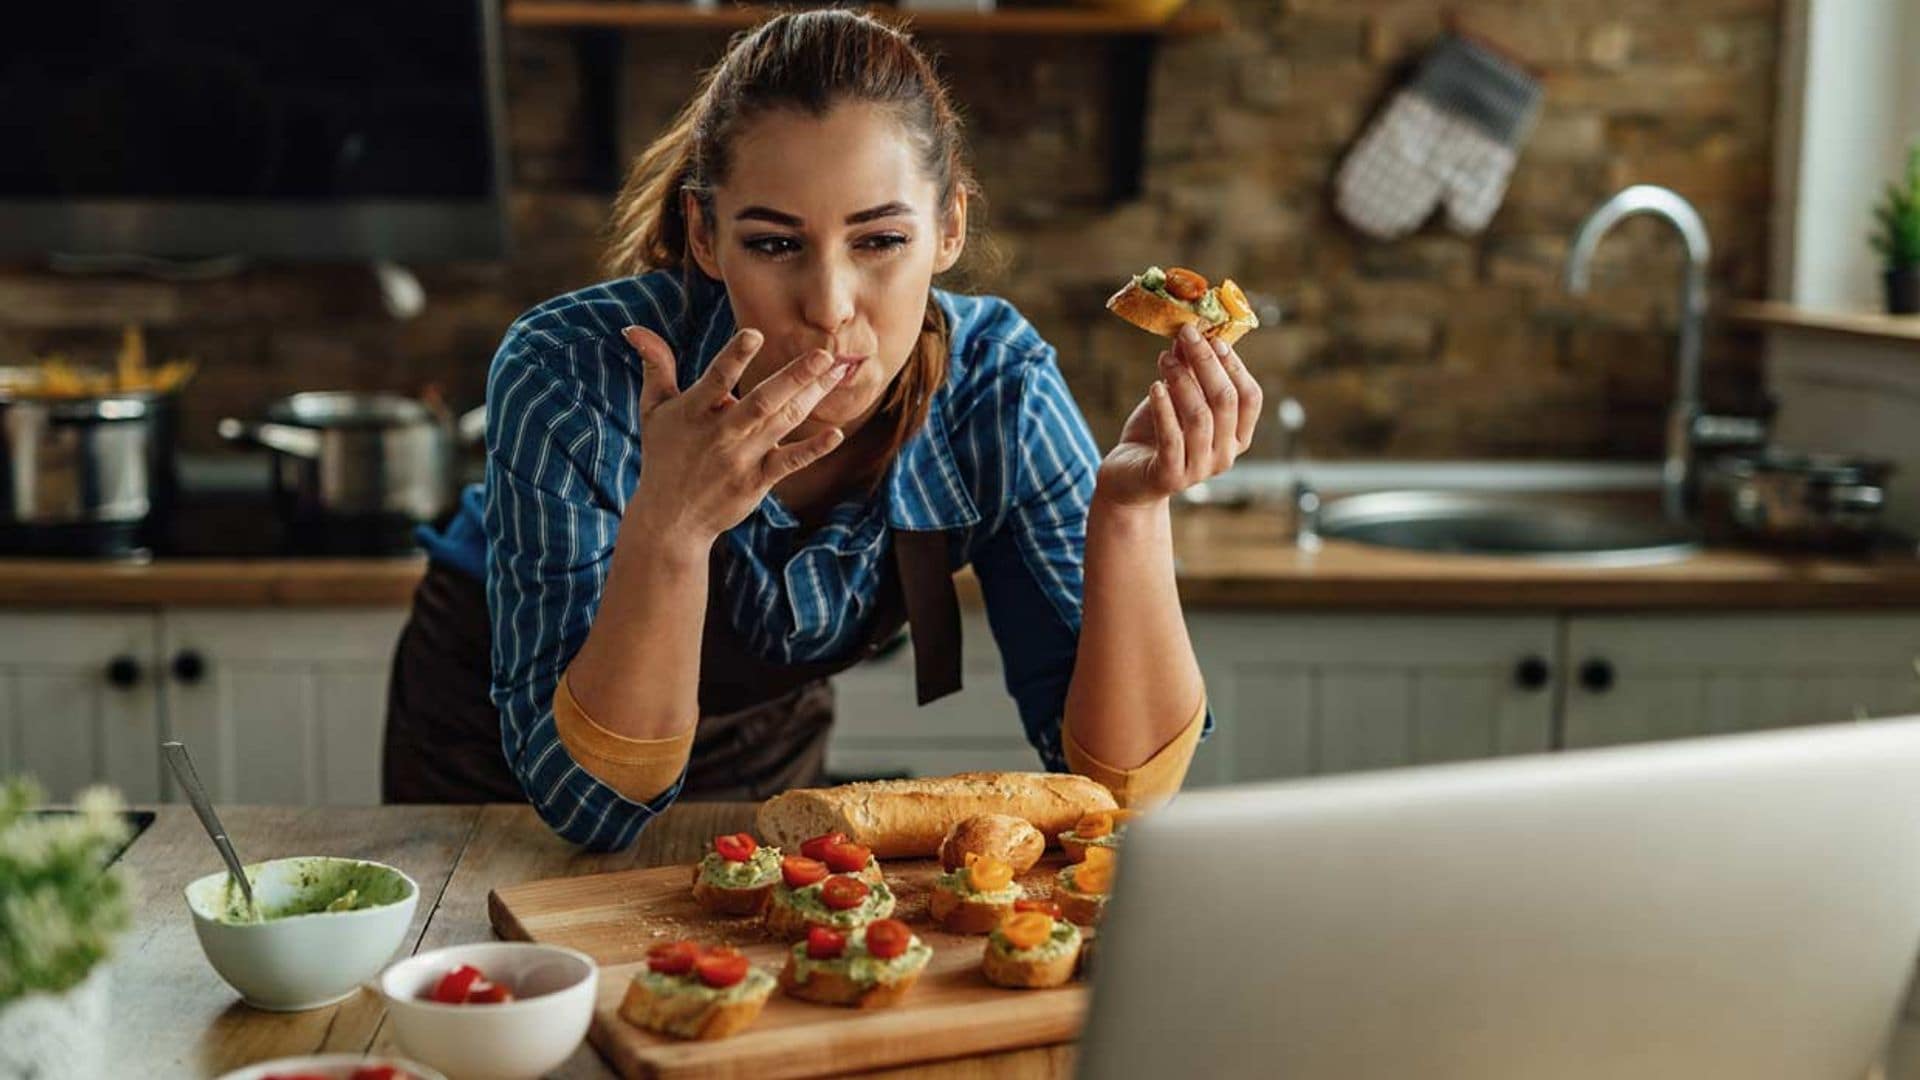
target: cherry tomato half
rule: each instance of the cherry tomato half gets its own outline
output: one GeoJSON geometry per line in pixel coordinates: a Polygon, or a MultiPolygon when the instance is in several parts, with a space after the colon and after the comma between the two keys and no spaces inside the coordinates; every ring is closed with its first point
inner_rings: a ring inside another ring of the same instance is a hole
{"type": "Polygon", "coordinates": [[[871,850],[865,846],[845,841],[825,846],[820,857],[834,873],[855,873],[864,869],[871,858],[871,850]]]}
{"type": "Polygon", "coordinates": [[[647,952],[647,962],[650,970],[659,974],[674,975],[683,975],[691,971],[699,954],[699,948],[694,942],[682,940],[654,945],[647,952]]]}
{"type": "Polygon", "coordinates": [[[800,853],[809,859],[824,860],[826,847],[834,844],[843,843],[848,840],[845,834],[838,832],[833,832],[805,840],[800,847],[800,853]]]}
{"type": "Polygon", "coordinates": [[[821,889],[821,897],[824,904],[831,910],[848,910],[859,906],[870,894],[870,887],[863,881],[855,877],[840,875],[828,879],[821,889]]]}
{"type": "Polygon", "coordinates": [[[866,933],[866,948],[874,956],[881,959],[891,959],[904,953],[910,945],[912,934],[907,925],[899,920],[884,917],[869,924],[866,933]]]}
{"type": "Polygon", "coordinates": [[[430,1001],[446,1004],[464,1004],[468,994],[473,985],[482,980],[483,976],[478,968],[463,964],[457,966],[442,976],[430,994],[430,1001]]]}
{"type": "Polygon", "coordinates": [[[841,955],[846,945],[846,934],[832,928],[818,925],[809,926],[806,944],[806,953],[808,957],[818,960],[832,959],[841,955]]]}
{"type": "Polygon", "coordinates": [[[782,858],[781,866],[783,878],[788,887],[796,889],[810,885],[827,877],[829,871],[824,863],[811,858],[789,855],[782,858]]]}

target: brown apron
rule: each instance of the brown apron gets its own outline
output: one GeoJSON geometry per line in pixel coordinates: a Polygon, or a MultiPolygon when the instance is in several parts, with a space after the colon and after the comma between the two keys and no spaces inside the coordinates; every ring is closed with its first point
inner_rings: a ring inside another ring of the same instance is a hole
{"type": "MultiPolygon", "coordinates": [[[[875,655],[906,623],[911,628],[919,703],[924,704],[960,688],[960,624],[945,531],[891,531],[896,573],[887,575],[860,645],[841,659],[786,665],[770,663],[752,654],[730,624],[719,588],[725,576],[724,544],[715,544],[701,651],[698,724],[682,799],[756,800],[792,787],[821,784],[834,705],[829,677],[875,655]]],[[[483,584],[458,571],[434,562],[416,590],[411,615],[399,641],[390,682],[383,762],[383,801],[390,803],[524,802],[527,798],[504,758],[499,715],[490,698],[490,628],[483,584]]]]}

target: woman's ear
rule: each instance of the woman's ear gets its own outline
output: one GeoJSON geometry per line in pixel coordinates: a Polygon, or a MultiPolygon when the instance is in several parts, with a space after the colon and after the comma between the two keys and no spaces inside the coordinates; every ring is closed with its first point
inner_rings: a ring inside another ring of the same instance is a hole
{"type": "Polygon", "coordinates": [[[965,187],[957,186],[952,204],[941,220],[935,263],[935,273],[942,273],[952,268],[958,261],[965,247],[967,199],[965,187]]]}
{"type": "Polygon", "coordinates": [[[702,211],[698,200],[692,192],[682,191],[683,217],[687,224],[688,247],[699,269],[709,277],[717,281],[722,280],[715,249],[715,239],[712,234],[711,225],[702,211]]]}

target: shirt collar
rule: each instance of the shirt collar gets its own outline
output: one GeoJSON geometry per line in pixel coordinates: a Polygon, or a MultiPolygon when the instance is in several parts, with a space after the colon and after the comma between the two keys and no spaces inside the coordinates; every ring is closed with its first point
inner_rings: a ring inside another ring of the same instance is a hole
{"type": "MultiPolygon", "coordinates": [[[[955,380],[959,375],[957,313],[949,295],[938,289],[932,291],[946,318],[951,343],[948,376],[930,403],[927,419],[895,456],[882,488],[886,493],[886,520],[892,528],[919,531],[964,528],[978,523],[982,519],[955,458],[945,414],[955,380]]],[[[683,389],[701,375],[735,332],[735,320],[724,288],[702,274],[695,274],[696,303],[711,307],[696,338],[697,347],[679,361],[679,383],[683,389]]],[[[762,499],[757,510],[772,528],[793,528],[799,523],[770,493],[762,499]]]]}

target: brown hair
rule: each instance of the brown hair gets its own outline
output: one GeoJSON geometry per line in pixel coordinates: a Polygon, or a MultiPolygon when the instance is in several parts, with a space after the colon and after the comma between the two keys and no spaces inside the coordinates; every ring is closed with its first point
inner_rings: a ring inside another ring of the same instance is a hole
{"type": "MultiPolygon", "coordinates": [[[[732,139],[747,121],[775,108],[792,108],[819,118],[840,103],[878,104],[892,109],[917,147],[921,166],[937,188],[936,212],[945,213],[964,189],[971,208],[980,206],[980,191],[966,159],[960,119],[930,61],[903,32],[863,13],[825,9],[783,13],[737,35],[668,129],[636,159],[615,202],[607,266],[616,274],[635,274],[655,269],[676,269],[689,278],[700,271],[689,254],[688,227],[681,192],[692,193],[707,220],[713,220],[713,189],[726,180],[732,139]]],[[[930,293],[921,336],[907,364],[895,380],[878,416],[891,419],[892,432],[867,481],[877,482],[888,463],[925,420],[933,395],[946,376],[950,344],[944,316],[930,293]]]]}

